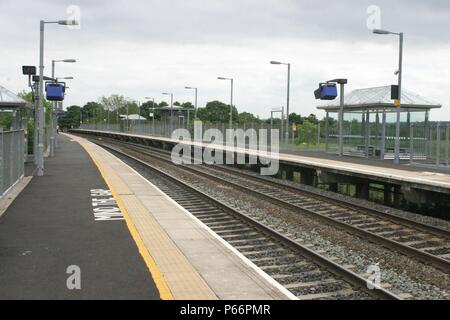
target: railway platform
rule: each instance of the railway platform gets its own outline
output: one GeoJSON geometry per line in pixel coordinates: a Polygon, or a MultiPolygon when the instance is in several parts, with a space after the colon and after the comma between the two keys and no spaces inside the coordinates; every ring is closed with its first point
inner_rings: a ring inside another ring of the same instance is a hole
{"type": "Polygon", "coordinates": [[[267,300],[294,299],[295,297],[216,235],[205,225],[130,167],[112,154],[83,138],[64,134],[59,137],[59,147],[54,157],[46,160],[45,177],[28,177],[29,182],[0,216],[0,299],[169,299],[186,300],[246,299],[267,300]]]}
{"type": "MultiPolygon", "coordinates": [[[[384,194],[384,205],[399,207],[402,201],[422,206],[429,207],[436,205],[445,205],[450,206],[449,198],[450,190],[450,175],[448,170],[430,169],[419,167],[414,167],[407,164],[398,166],[378,161],[348,157],[339,158],[321,153],[307,153],[297,154],[279,153],[276,158],[280,166],[279,175],[287,179],[292,180],[295,174],[299,175],[301,183],[317,187],[319,181],[329,186],[330,191],[337,191],[338,184],[354,185],[356,190],[355,197],[367,200],[369,196],[371,185],[381,186],[384,194]]],[[[128,141],[163,149],[169,150],[181,141],[172,139],[144,134],[84,129],[75,129],[71,131],[80,134],[117,139],[123,141],[128,141]]],[[[232,152],[257,156],[261,155],[256,151],[239,148],[232,148],[232,152]]],[[[201,142],[182,142],[193,146],[206,147],[201,142]]],[[[228,146],[215,145],[216,150],[230,151],[228,146]]],[[[272,155],[262,154],[266,158],[270,159],[272,155]]]]}

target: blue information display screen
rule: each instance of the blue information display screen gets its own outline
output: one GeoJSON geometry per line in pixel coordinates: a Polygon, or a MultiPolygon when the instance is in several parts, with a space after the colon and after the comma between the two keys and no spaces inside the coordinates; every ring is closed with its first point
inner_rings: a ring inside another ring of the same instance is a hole
{"type": "Polygon", "coordinates": [[[50,101],[62,101],[64,100],[64,96],[65,88],[63,84],[53,83],[49,84],[47,84],[46,89],[46,99],[50,101]]]}
{"type": "Polygon", "coordinates": [[[337,96],[337,88],[335,84],[325,84],[321,86],[321,91],[320,89],[321,95],[321,100],[334,100],[337,96]]]}

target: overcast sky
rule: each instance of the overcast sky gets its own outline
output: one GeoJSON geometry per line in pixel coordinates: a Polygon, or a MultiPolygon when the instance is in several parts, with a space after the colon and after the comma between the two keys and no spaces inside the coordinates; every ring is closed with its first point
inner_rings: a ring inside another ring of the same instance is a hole
{"type": "Polygon", "coordinates": [[[291,111],[302,114],[317,113],[313,92],[320,81],[341,77],[349,78],[348,90],[393,84],[397,81],[394,73],[398,65],[398,37],[373,35],[368,27],[377,22],[376,15],[366,13],[379,7],[382,28],[405,32],[404,75],[404,87],[441,103],[444,108],[432,112],[432,119],[450,120],[447,98],[450,91],[450,0],[345,0],[324,2],[301,0],[61,0],[0,0],[0,38],[2,44],[0,66],[0,84],[17,93],[26,89],[26,78],[21,75],[21,65],[38,65],[39,20],[57,20],[74,17],[73,4],[80,9],[81,26],[79,31],[56,25],[46,25],[45,54],[46,75],[50,75],[52,59],[77,58],[78,64],[57,64],[57,76],[74,76],[76,80],[71,81],[65,105],[83,105],[89,101],[97,101],[102,95],[119,94],[142,102],[147,95],[159,101],[164,100],[163,91],[173,92],[175,101],[193,101],[193,92],[183,89],[186,85],[199,87],[199,106],[213,100],[229,101],[229,83],[217,80],[217,76],[235,77],[235,104],[238,109],[269,117],[269,109],[286,105],[286,67],[269,65],[270,59],[292,63],[291,111]]]}

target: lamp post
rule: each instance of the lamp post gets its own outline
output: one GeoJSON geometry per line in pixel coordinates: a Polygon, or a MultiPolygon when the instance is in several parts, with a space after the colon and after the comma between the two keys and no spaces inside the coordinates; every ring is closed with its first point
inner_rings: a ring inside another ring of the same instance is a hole
{"type": "Polygon", "coordinates": [[[197,118],[197,104],[198,92],[198,88],[194,87],[192,87],[186,86],[185,89],[191,90],[195,90],[195,94],[194,111],[194,117],[196,121],[197,118]]]}
{"type": "Polygon", "coordinates": [[[71,76],[66,76],[68,77],[58,77],[54,79],[58,82],[60,80],[72,80],[75,78],[71,76]]]}
{"type": "Polygon", "coordinates": [[[233,93],[234,79],[232,78],[219,77],[216,79],[221,80],[229,80],[231,84],[231,89],[230,104],[229,125],[229,129],[232,129],[232,124],[233,106],[233,93]]]}
{"type": "Polygon", "coordinates": [[[127,115],[126,122],[126,131],[129,132],[129,104],[127,101],[126,106],[126,111],[127,115]]]}
{"type": "MultiPolygon", "coordinates": [[[[54,137],[55,137],[53,140],[54,146],[55,144],[54,148],[58,146],[57,139],[56,140],[57,134],[56,136],[57,118],[57,113],[58,111],[63,109],[63,101],[60,101],[56,103],[55,108],[56,113],[55,118],[53,122],[52,133],[54,133],[54,137]]],[[[65,77],[59,77],[55,78],[56,82],[58,82],[61,80],[72,80],[75,78],[71,76],[67,76],[65,77]]],[[[67,89],[70,88],[66,86],[65,88],[67,89]]]]}
{"type": "MultiPolygon", "coordinates": [[[[280,113],[281,115],[281,132],[283,132],[284,113],[284,107],[280,108],[276,108],[271,110],[271,114],[270,123],[271,132],[272,134],[273,126],[273,114],[276,113],[280,113]]],[[[271,142],[272,144],[272,141],[271,142]]]]}
{"type": "Polygon", "coordinates": [[[166,95],[170,95],[171,98],[170,103],[170,118],[169,123],[170,131],[173,131],[173,93],[169,93],[165,92],[161,94],[166,95]]]}
{"type": "MultiPolygon", "coordinates": [[[[49,144],[50,148],[50,157],[54,157],[54,150],[57,145],[56,135],[57,119],[57,103],[53,101],[52,106],[52,115],[50,118],[50,125],[51,129],[50,142],[49,144]]],[[[59,62],[66,63],[74,63],[77,61],[74,59],[65,59],[61,60],[52,60],[52,78],[55,79],[55,64],[59,62]]]]}
{"type": "Polygon", "coordinates": [[[75,20],[70,20],[48,21],[40,20],[40,42],[39,65],[39,90],[38,113],[38,125],[34,124],[38,129],[38,135],[34,137],[38,139],[37,150],[37,176],[44,176],[44,159],[43,155],[44,151],[44,124],[45,120],[43,100],[44,92],[43,88],[44,84],[44,40],[45,24],[73,25],[78,25],[78,22],[75,20]]]}
{"type": "MultiPolygon", "coordinates": [[[[344,86],[348,83],[348,79],[342,78],[330,80],[325,83],[320,83],[318,88],[314,93],[316,99],[325,100],[334,100],[337,96],[337,89],[335,88],[336,84],[340,84],[340,104],[338,120],[339,132],[338,151],[338,155],[342,157],[343,155],[343,143],[344,133],[343,129],[344,113],[344,104],[345,96],[344,98],[345,90],[344,86]],[[328,91],[322,92],[323,88],[328,88],[323,85],[328,85],[332,83],[332,87],[334,92],[326,92],[328,91]]],[[[328,132],[326,132],[327,136],[326,139],[328,139],[328,132]]],[[[326,121],[328,122],[328,112],[326,121]]]]}
{"type": "Polygon", "coordinates": [[[286,65],[287,67],[287,94],[286,113],[286,131],[285,135],[286,143],[288,143],[289,139],[289,124],[290,104],[290,72],[291,64],[277,61],[271,61],[270,64],[277,65],[286,65]]]}
{"type": "Polygon", "coordinates": [[[401,102],[402,86],[403,52],[403,46],[404,36],[403,32],[398,33],[385,30],[378,29],[374,29],[373,34],[388,35],[390,34],[399,36],[399,58],[398,81],[398,98],[395,104],[397,105],[396,112],[396,128],[395,147],[394,164],[400,164],[400,118],[401,102]]]}
{"type": "Polygon", "coordinates": [[[142,106],[140,101],[135,101],[136,105],[137,104],[139,111],[139,118],[138,116],[139,123],[140,123],[142,111],[142,106]]]}
{"type": "Polygon", "coordinates": [[[153,111],[152,122],[153,131],[152,134],[156,133],[155,132],[155,99],[150,97],[146,97],[145,99],[150,100],[152,100],[152,107],[153,111]]]}
{"type": "Polygon", "coordinates": [[[338,153],[341,158],[343,155],[343,146],[344,140],[343,142],[344,136],[343,128],[344,122],[344,108],[345,90],[344,86],[349,83],[347,79],[335,79],[327,81],[327,83],[338,83],[340,86],[340,99],[339,120],[339,148],[338,153]]]}

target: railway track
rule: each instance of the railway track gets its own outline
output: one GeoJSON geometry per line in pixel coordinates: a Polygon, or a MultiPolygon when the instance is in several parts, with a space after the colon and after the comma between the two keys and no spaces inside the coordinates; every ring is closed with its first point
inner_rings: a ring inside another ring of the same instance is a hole
{"type": "MultiPolygon", "coordinates": [[[[346,202],[332,199],[305,191],[299,188],[276,182],[268,178],[223,166],[177,166],[187,171],[219,182],[283,207],[300,212],[331,225],[379,244],[390,249],[418,260],[426,264],[431,265],[447,273],[450,272],[450,233],[446,230],[424,224],[408,219],[350,204],[346,202]]],[[[119,142],[124,146],[158,159],[162,161],[171,161],[167,152],[134,144],[119,142]]]]}
{"type": "Polygon", "coordinates": [[[178,178],[148,162],[133,156],[114,146],[95,141],[98,144],[119,156],[137,164],[152,175],[152,182],[244,255],[270,276],[280,283],[300,299],[400,299],[400,297],[382,287],[371,290],[367,288],[367,280],[362,276],[342,266],[299,243],[290,239],[271,228],[262,224],[248,216],[244,213],[210,196],[178,178]]]}

